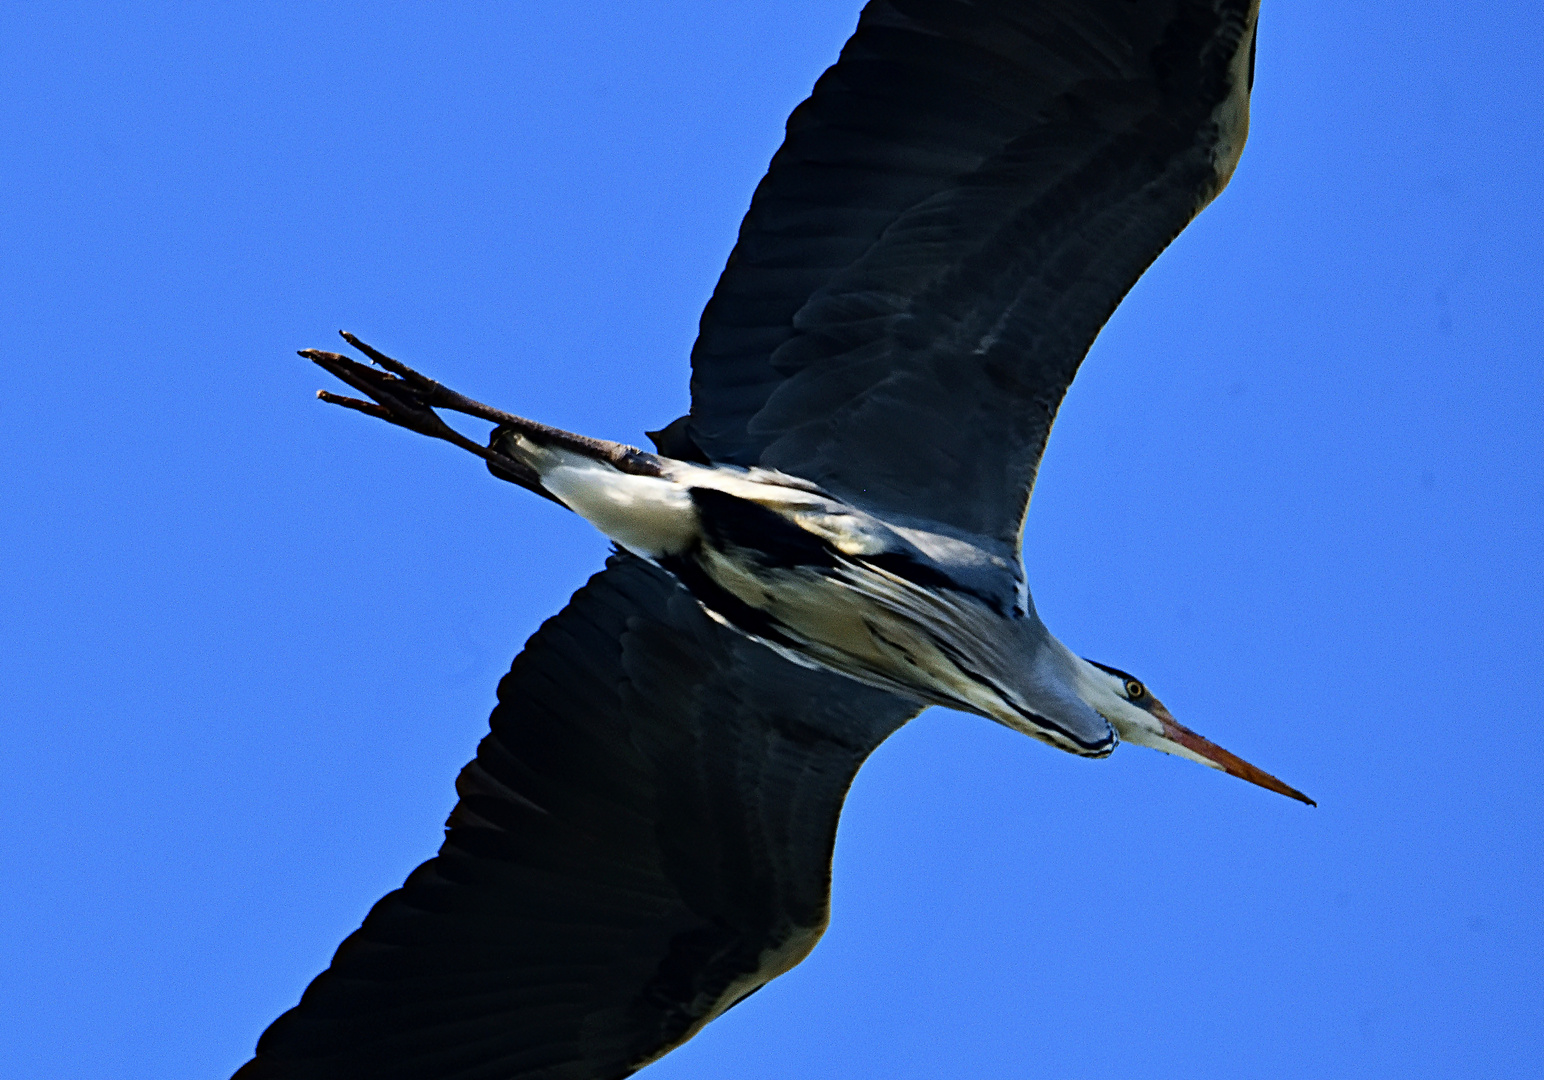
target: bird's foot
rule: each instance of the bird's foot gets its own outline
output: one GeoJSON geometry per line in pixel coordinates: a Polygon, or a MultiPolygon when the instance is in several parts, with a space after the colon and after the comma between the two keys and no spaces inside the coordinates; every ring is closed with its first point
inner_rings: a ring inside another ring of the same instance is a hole
{"type": "Polygon", "coordinates": [[[486,460],[495,475],[546,494],[530,467],[488,446],[481,445],[452,428],[436,412],[437,408],[453,411],[504,426],[538,426],[529,421],[465,397],[365,343],[345,330],[340,335],[379,367],[373,367],[338,353],[315,349],[303,349],[298,352],[372,400],[368,401],[319,389],[316,396],[323,401],[369,415],[420,434],[447,441],[486,460]]]}
{"type": "Polygon", "coordinates": [[[542,486],[534,467],[501,451],[501,435],[515,432],[540,444],[561,447],[634,475],[661,476],[660,458],[629,445],[587,437],[520,417],[467,398],[373,348],[346,331],[339,331],[342,337],[376,364],[375,368],[337,353],[314,349],[299,350],[299,355],[314,362],[372,400],[368,401],[318,390],[319,399],[375,417],[416,432],[454,444],[484,459],[494,475],[560,502],[542,486]],[[448,410],[496,424],[487,446],[479,444],[448,425],[435,410],[448,410]]]}

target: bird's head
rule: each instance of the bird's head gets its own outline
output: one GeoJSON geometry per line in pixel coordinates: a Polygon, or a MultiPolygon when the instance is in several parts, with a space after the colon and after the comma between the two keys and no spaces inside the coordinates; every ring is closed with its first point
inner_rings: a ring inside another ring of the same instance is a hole
{"type": "Polygon", "coordinates": [[[1107,665],[1085,660],[1078,682],[1079,696],[1115,728],[1122,740],[1190,759],[1311,805],[1316,805],[1312,799],[1178,723],[1164,706],[1141,681],[1129,674],[1107,665]]]}

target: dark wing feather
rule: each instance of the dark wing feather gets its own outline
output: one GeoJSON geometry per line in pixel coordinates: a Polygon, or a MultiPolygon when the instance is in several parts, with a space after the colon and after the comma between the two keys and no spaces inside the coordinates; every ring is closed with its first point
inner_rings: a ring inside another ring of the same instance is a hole
{"type": "Polygon", "coordinates": [[[640,560],[622,554],[534,635],[501,684],[489,734],[457,782],[460,798],[440,853],[379,902],[293,1009],[267,1029],[238,1080],[514,1080],[596,1080],[622,1076],[690,1037],[721,1004],[726,987],[758,970],[765,952],[819,936],[827,917],[831,852],[840,805],[859,764],[880,741],[918,711],[917,705],[835,676],[801,668],[707,618],[674,579],[640,560]]]}
{"type": "Polygon", "coordinates": [[[1226,183],[1247,127],[1247,94],[1258,0],[873,0],[838,60],[789,119],[786,139],[757,190],[726,269],[705,312],[693,356],[691,442],[713,461],[774,467],[814,480],[857,504],[890,517],[935,523],[1017,554],[1022,517],[1051,422],[1082,358],[1116,305],[1156,256],[1226,183]]]}

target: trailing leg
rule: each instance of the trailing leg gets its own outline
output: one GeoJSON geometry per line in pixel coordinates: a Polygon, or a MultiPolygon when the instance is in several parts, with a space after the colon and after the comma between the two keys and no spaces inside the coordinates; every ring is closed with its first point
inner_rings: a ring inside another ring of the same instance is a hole
{"type": "Polygon", "coordinates": [[[511,414],[465,397],[377,350],[346,331],[339,332],[344,339],[374,362],[380,370],[341,354],[309,348],[298,352],[372,400],[368,401],[318,390],[320,399],[450,443],[484,459],[495,476],[562,503],[542,485],[539,473],[528,461],[498,449],[511,433],[539,446],[566,450],[635,476],[661,477],[661,460],[634,447],[575,434],[511,414]],[[486,447],[450,428],[435,410],[448,410],[496,424],[486,447]]]}

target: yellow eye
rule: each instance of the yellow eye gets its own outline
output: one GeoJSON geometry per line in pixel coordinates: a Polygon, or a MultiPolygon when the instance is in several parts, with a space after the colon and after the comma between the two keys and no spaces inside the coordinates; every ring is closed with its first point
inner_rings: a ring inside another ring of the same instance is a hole
{"type": "Polygon", "coordinates": [[[1145,693],[1145,689],[1141,683],[1135,680],[1128,680],[1125,687],[1128,699],[1135,701],[1141,698],[1145,693]]]}

